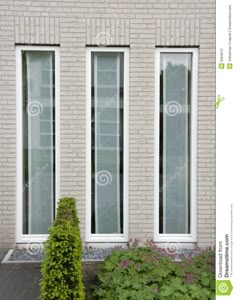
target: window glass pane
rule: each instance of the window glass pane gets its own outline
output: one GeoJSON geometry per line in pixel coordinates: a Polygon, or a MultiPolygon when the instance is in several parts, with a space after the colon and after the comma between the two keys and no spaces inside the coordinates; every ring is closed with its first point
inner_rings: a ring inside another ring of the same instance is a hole
{"type": "Polygon", "coordinates": [[[92,130],[92,180],[92,233],[98,233],[102,234],[109,233],[118,234],[123,233],[123,53],[106,53],[98,52],[92,54],[92,130]]]}
{"type": "Polygon", "coordinates": [[[191,100],[191,82],[192,54],[188,53],[161,53],[161,66],[160,83],[161,87],[160,96],[160,101],[161,105],[160,110],[160,184],[159,190],[160,194],[160,233],[181,234],[190,233],[190,150],[191,100]]]}
{"type": "Polygon", "coordinates": [[[54,52],[38,51],[24,51],[22,55],[23,97],[23,195],[23,234],[47,234],[54,216],[55,184],[55,138],[54,134],[55,130],[55,110],[54,105],[55,91],[54,82],[55,84],[54,73],[54,52]]]}

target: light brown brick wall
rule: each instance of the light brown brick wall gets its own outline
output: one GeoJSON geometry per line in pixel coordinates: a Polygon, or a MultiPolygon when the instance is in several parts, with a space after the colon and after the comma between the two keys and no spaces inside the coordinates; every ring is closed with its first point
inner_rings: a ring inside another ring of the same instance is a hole
{"type": "Polygon", "coordinates": [[[155,46],[199,46],[198,127],[198,196],[197,200],[198,210],[198,246],[214,245],[215,236],[215,71],[215,1],[183,0],[124,0],[120,1],[114,0],[103,1],[99,0],[17,1],[0,1],[0,247],[15,245],[16,209],[16,89],[15,66],[15,43],[30,44],[60,44],[61,74],[61,88],[60,92],[61,102],[61,161],[61,195],[72,195],[77,198],[83,239],[85,238],[85,231],[86,149],[86,78],[85,45],[95,45],[101,32],[108,33],[107,45],[130,45],[130,67],[129,71],[130,87],[129,101],[130,105],[129,114],[129,238],[153,239],[154,230],[153,218],[154,202],[154,101],[155,81],[154,74],[155,46]]]}

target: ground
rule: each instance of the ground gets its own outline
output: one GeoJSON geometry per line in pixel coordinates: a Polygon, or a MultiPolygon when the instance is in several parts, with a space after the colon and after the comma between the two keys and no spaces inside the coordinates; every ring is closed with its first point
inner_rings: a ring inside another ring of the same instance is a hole
{"type": "MultiPolygon", "coordinates": [[[[38,300],[39,293],[40,263],[22,263],[18,264],[14,263],[9,263],[5,264],[0,264],[0,300],[38,300]]],[[[94,262],[83,262],[83,273],[84,281],[86,288],[94,282],[98,265],[98,263],[94,262]]],[[[7,252],[7,249],[0,249],[0,261],[2,260],[7,252]]]]}

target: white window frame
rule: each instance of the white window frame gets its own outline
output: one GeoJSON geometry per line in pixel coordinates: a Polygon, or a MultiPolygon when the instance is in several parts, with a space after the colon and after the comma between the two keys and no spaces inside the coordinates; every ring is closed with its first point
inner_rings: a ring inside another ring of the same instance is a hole
{"type": "Polygon", "coordinates": [[[162,243],[177,242],[190,243],[197,242],[197,103],[198,95],[197,97],[198,87],[198,48],[157,48],[155,55],[155,164],[154,162],[155,168],[154,201],[154,241],[162,243]],[[160,234],[159,231],[159,165],[160,161],[159,152],[159,147],[160,129],[159,125],[160,115],[160,53],[192,53],[192,61],[191,106],[191,170],[191,176],[190,180],[191,184],[190,205],[191,206],[190,213],[190,234],[160,234]]]}
{"type": "Polygon", "coordinates": [[[86,242],[95,243],[102,243],[106,242],[107,243],[128,242],[128,183],[129,153],[128,142],[129,122],[128,118],[129,106],[128,99],[129,101],[129,48],[113,47],[90,47],[86,49],[86,117],[86,242]],[[123,234],[91,234],[91,214],[92,210],[91,201],[91,56],[92,52],[123,52],[124,54],[124,122],[123,126],[124,130],[124,140],[123,147],[124,155],[123,170],[124,174],[123,183],[124,183],[123,190],[123,226],[124,230],[123,234]]]}
{"type": "Polygon", "coordinates": [[[56,166],[55,185],[55,208],[56,210],[60,192],[59,187],[60,177],[59,179],[60,169],[59,161],[60,153],[60,143],[59,139],[60,135],[60,118],[59,120],[60,112],[60,58],[59,47],[33,46],[16,46],[16,113],[17,135],[17,161],[16,196],[16,243],[41,242],[45,241],[49,234],[23,234],[23,126],[22,109],[23,105],[22,92],[22,51],[53,51],[55,54],[55,130],[56,134],[55,139],[55,162],[56,166]]]}

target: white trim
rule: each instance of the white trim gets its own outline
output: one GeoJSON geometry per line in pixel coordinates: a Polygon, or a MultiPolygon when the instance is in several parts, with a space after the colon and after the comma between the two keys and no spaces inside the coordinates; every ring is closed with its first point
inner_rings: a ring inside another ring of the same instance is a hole
{"type": "Polygon", "coordinates": [[[17,168],[16,189],[17,193],[16,200],[16,243],[35,242],[42,242],[46,240],[48,236],[47,234],[23,234],[22,222],[23,212],[23,199],[22,195],[23,189],[23,180],[22,176],[23,168],[23,148],[22,107],[22,51],[53,51],[55,54],[55,130],[56,134],[55,139],[55,159],[56,167],[55,190],[56,208],[60,193],[60,184],[59,186],[60,178],[60,166],[59,162],[60,152],[60,60],[59,47],[30,46],[16,46],[16,113],[17,135],[16,139],[17,141],[17,168]]]}
{"type": "Polygon", "coordinates": [[[56,132],[55,139],[55,161],[56,165],[55,184],[55,196],[56,200],[55,205],[55,215],[57,210],[57,206],[59,202],[60,194],[60,48],[58,47],[59,48],[54,48],[55,54],[55,134],[56,132]]]}
{"type": "Polygon", "coordinates": [[[110,48],[108,47],[90,47],[86,49],[86,242],[98,243],[103,242],[107,243],[111,242],[128,242],[128,183],[129,153],[128,141],[129,126],[128,128],[129,122],[128,118],[129,108],[128,98],[129,92],[129,49],[125,48],[115,47],[110,48]],[[123,145],[124,149],[124,176],[123,180],[124,184],[123,191],[123,206],[124,212],[123,216],[124,218],[123,222],[124,226],[124,234],[91,234],[91,52],[124,52],[124,120],[124,141],[123,145]]]}
{"type": "Polygon", "coordinates": [[[9,263],[8,262],[8,261],[10,257],[14,251],[14,249],[9,249],[7,253],[1,262],[1,264],[9,263]]]}
{"type": "Polygon", "coordinates": [[[154,242],[183,242],[188,243],[197,242],[197,103],[198,95],[197,97],[198,87],[198,48],[157,48],[155,55],[155,139],[154,172],[154,242]],[[191,217],[190,234],[159,234],[159,126],[160,102],[159,98],[160,84],[160,53],[174,53],[172,52],[185,53],[192,53],[192,86],[191,101],[192,99],[191,108],[191,180],[191,213],[191,217]]]}

